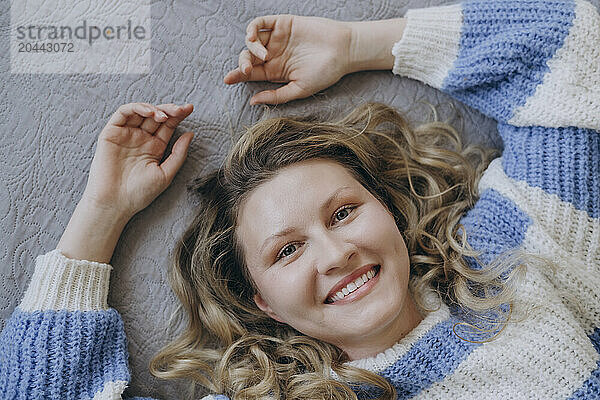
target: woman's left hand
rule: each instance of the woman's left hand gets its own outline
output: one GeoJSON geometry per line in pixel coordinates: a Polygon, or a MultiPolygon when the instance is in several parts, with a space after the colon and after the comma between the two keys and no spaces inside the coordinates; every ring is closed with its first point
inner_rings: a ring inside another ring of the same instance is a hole
{"type": "Polygon", "coordinates": [[[350,71],[349,59],[352,29],[349,23],[324,18],[289,15],[269,15],[256,18],[247,26],[246,44],[248,48],[240,53],[237,68],[229,72],[224,78],[226,85],[249,81],[264,81],[288,83],[274,90],[261,91],[251,98],[250,104],[278,104],[307,97],[334,84],[350,71]]]}
{"type": "Polygon", "coordinates": [[[117,215],[129,218],[146,207],[161,193],[168,187],[187,157],[187,151],[194,134],[190,132],[184,133],[174,144],[170,155],[160,163],[169,141],[177,125],[193,111],[193,105],[177,106],[173,104],[165,104],[156,106],[146,103],[132,103],[123,105],[113,114],[108,123],[99,136],[96,151],[90,169],[88,181],[82,198],[89,204],[93,204],[99,208],[109,209],[117,215]]]}

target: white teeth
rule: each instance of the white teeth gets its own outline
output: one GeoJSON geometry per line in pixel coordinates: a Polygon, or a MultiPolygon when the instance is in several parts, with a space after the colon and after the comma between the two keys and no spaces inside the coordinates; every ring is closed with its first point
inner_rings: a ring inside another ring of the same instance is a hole
{"type": "Polygon", "coordinates": [[[364,284],[369,280],[375,276],[375,273],[373,269],[371,269],[353,282],[350,282],[347,286],[343,288],[330,298],[328,299],[332,302],[343,299],[346,296],[360,287],[364,284]]]}

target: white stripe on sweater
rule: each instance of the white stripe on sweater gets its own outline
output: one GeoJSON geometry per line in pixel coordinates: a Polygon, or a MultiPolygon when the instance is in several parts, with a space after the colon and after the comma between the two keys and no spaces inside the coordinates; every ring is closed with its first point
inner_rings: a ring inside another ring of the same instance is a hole
{"type": "Polygon", "coordinates": [[[575,19],[564,44],[547,63],[550,70],[544,77],[542,84],[537,87],[535,94],[530,97],[524,105],[516,109],[514,115],[508,122],[513,125],[520,126],[538,126],[553,127],[576,126],[600,130],[600,17],[595,7],[586,1],[576,0],[575,19]]]}
{"type": "Polygon", "coordinates": [[[556,244],[539,225],[535,224],[528,228],[523,245],[523,250],[551,258],[558,267],[555,274],[551,269],[547,268],[540,271],[554,287],[557,298],[562,300],[565,305],[585,331],[586,335],[592,334],[594,330],[600,326],[600,264],[590,264],[577,259],[556,245],[556,244]]]}
{"type": "Polygon", "coordinates": [[[463,17],[461,4],[454,5],[408,10],[405,15],[407,23],[400,41],[394,44],[392,52],[395,58],[395,62],[392,73],[418,80],[435,88],[441,88],[442,84],[452,67],[458,55],[463,17]]]}
{"type": "Polygon", "coordinates": [[[93,400],[120,400],[122,399],[121,395],[127,386],[127,381],[110,381],[112,382],[107,382],[104,386],[102,391],[98,392],[94,395],[93,400]]]}
{"type": "Polygon", "coordinates": [[[93,310],[95,311],[108,309],[107,300],[109,285],[110,273],[112,265],[90,261],[70,259],[64,256],[59,250],[55,250],[37,257],[34,273],[27,290],[19,306],[22,311],[50,310],[85,311],[93,310]]]}

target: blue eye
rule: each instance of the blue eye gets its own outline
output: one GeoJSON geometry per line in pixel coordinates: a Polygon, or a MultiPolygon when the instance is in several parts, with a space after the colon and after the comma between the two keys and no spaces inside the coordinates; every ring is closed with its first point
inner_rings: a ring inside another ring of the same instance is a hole
{"type": "Polygon", "coordinates": [[[286,251],[289,249],[297,247],[301,243],[289,243],[282,249],[281,250],[275,259],[275,262],[279,261],[281,258],[290,256],[290,255],[294,254],[295,251],[286,251]]]}
{"type": "Polygon", "coordinates": [[[355,209],[358,206],[345,206],[337,210],[333,215],[333,221],[331,221],[332,225],[335,225],[335,223],[343,220],[347,218],[351,211],[355,209]]]}
{"type": "Polygon", "coordinates": [[[331,222],[338,222],[348,217],[348,216],[352,210],[356,208],[356,206],[345,206],[334,213],[334,221],[331,222]]]}
{"type": "MultiPolygon", "coordinates": [[[[352,210],[353,210],[358,206],[345,206],[336,211],[333,216],[334,221],[332,221],[332,225],[347,218],[352,210]]],[[[287,257],[291,255],[296,251],[299,246],[299,243],[289,243],[281,249],[276,257],[275,262],[282,258],[287,257]]]]}
{"type": "Polygon", "coordinates": [[[277,256],[276,260],[278,260],[284,257],[286,257],[294,253],[296,249],[296,244],[292,243],[287,245],[280,251],[280,252],[277,256]],[[287,251],[290,249],[295,249],[292,251],[287,251]]]}

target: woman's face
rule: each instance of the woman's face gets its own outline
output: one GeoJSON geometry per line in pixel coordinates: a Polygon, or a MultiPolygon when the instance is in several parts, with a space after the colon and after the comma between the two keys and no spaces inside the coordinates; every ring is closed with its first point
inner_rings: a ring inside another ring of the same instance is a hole
{"type": "Polygon", "coordinates": [[[254,299],[258,307],[274,319],[287,324],[307,335],[338,346],[353,359],[368,357],[388,348],[416,326],[422,319],[408,290],[409,260],[405,244],[391,213],[341,165],[330,160],[314,159],[283,168],[275,176],[252,191],[241,207],[237,234],[242,244],[249,271],[259,290],[254,299]]]}

